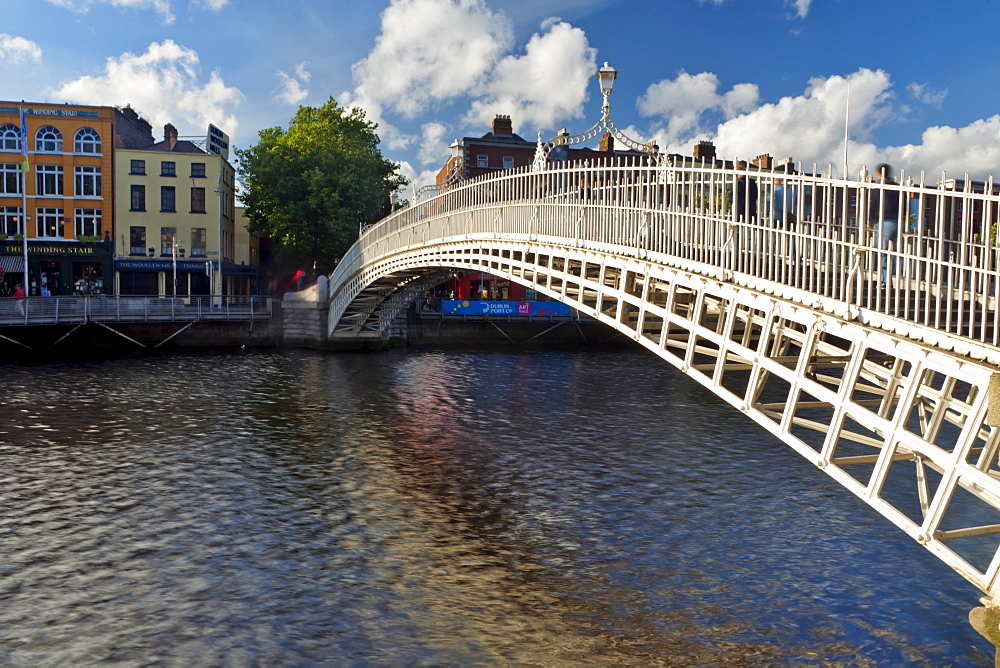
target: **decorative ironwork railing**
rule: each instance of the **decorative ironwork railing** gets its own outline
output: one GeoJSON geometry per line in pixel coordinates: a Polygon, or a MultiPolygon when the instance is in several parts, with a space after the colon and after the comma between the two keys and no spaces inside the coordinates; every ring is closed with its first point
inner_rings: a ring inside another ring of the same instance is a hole
{"type": "Polygon", "coordinates": [[[901,176],[902,184],[859,181],[808,174],[726,168],[710,163],[644,165],[622,162],[574,163],[538,172],[523,168],[459,182],[450,189],[398,211],[367,229],[339,264],[331,285],[338,286],[373,259],[437,239],[505,236],[539,242],[566,243],[686,267],[719,280],[733,281],[764,291],[783,290],[782,294],[815,308],[833,304],[889,319],[940,332],[976,348],[989,347],[988,357],[1000,360],[1000,316],[995,305],[1000,248],[996,234],[1000,200],[992,182],[940,179],[931,184],[923,173],[916,180],[901,176]]]}

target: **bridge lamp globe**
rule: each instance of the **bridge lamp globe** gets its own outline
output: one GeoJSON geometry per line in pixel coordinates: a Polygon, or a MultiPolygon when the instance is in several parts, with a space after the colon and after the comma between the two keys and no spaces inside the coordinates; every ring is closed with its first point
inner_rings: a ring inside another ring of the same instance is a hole
{"type": "Polygon", "coordinates": [[[596,76],[599,82],[602,94],[606,97],[610,96],[615,79],[617,78],[618,72],[606,61],[601,69],[597,72],[596,76]]]}

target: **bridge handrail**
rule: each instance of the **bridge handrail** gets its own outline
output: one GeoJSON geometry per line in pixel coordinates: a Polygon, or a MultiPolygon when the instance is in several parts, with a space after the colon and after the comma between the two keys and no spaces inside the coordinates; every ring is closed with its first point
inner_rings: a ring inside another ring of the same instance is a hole
{"type": "Polygon", "coordinates": [[[237,320],[246,321],[271,319],[273,311],[272,299],[260,296],[217,296],[163,297],[98,295],[94,296],[64,296],[13,298],[0,298],[0,326],[59,325],[93,322],[182,322],[208,320],[219,321],[237,320]]]}
{"type": "Polygon", "coordinates": [[[690,162],[652,166],[606,161],[570,164],[540,172],[519,168],[463,181],[448,190],[396,212],[367,229],[342,260],[331,280],[334,290],[360,271],[365,262],[434,239],[518,235],[530,240],[561,240],[639,257],[656,256],[658,261],[695,263],[709,274],[756,285],[764,281],[800,291],[802,300],[831,300],[929,328],[946,329],[957,337],[1000,348],[1000,328],[995,299],[1000,253],[997,234],[1000,200],[992,181],[949,180],[945,174],[931,184],[922,172],[916,180],[902,173],[899,184],[858,181],[809,173],[737,169],[717,164],[690,162]],[[776,225],[774,194],[779,184],[796,193],[794,224],[776,225]],[[735,205],[741,177],[750,179],[759,192],[756,217],[746,204],[740,212],[735,205]],[[900,217],[894,231],[878,201],[894,199],[900,217]],[[902,303],[920,290],[927,300],[916,308],[902,303]],[[881,292],[864,288],[883,276],[889,287],[881,292]],[[821,267],[806,280],[797,266],[821,267]]]}

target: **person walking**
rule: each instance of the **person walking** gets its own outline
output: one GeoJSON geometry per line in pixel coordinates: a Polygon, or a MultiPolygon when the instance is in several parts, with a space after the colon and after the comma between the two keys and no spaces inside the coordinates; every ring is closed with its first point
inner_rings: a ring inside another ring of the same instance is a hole
{"type": "MultiPolygon", "coordinates": [[[[878,226],[876,230],[878,236],[880,248],[887,251],[892,244],[894,250],[898,250],[899,193],[889,190],[884,190],[880,188],[872,188],[869,204],[869,227],[878,226]]],[[[892,169],[888,164],[882,163],[876,166],[873,181],[887,185],[899,185],[892,179],[892,169]]],[[[885,286],[888,280],[888,273],[894,273],[894,262],[888,253],[882,253],[881,266],[881,285],[885,286]]]]}
{"type": "Polygon", "coordinates": [[[23,302],[25,296],[25,292],[22,287],[23,286],[19,283],[14,286],[13,296],[18,309],[21,315],[25,314],[23,302]]]}

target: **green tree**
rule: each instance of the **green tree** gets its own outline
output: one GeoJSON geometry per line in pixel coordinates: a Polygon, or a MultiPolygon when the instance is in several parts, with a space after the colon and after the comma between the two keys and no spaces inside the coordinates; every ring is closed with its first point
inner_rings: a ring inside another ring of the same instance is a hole
{"type": "Polygon", "coordinates": [[[379,220],[390,212],[390,193],[408,182],[395,172],[399,165],[382,157],[375,124],[366,120],[364,112],[358,108],[344,109],[331,97],[323,107],[300,107],[286,131],[277,126],[260,131],[258,144],[237,152],[242,189],[240,197],[245,207],[250,229],[275,240],[278,264],[289,268],[316,267],[319,272],[328,272],[357,238],[359,227],[379,220]]]}

